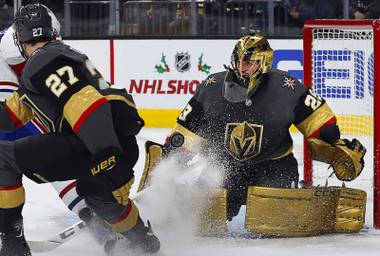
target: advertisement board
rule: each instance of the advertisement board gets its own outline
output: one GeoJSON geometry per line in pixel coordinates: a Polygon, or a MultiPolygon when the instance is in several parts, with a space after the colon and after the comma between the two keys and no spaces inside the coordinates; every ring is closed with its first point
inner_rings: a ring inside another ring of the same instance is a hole
{"type": "MultiPolygon", "coordinates": [[[[211,74],[225,70],[225,65],[230,65],[231,54],[236,40],[222,40],[218,39],[198,40],[183,39],[179,40],[158,39],[154,40],[139,40],[121,39],[119,40],[78,40],[66,41],[73,47],[87,54],[98,69],[106,79],[117,85],[125,88],[133,96],[140,113],[146,122],[146,127],[170,127],[174,125],[177,117],[184,106],[194,93],[198,85],[211,74]]],[[[357,113],[351,100],[365,100],[358,97],[358,86],[354,77],[361,72],[369,73],[357,65],[358,57],[340,59],[328,57],[319,62],[318,70],[324,70],[320,75],[324,83],[316,83],[316,92],[322,93],[325,88],[333,88],[337,91],[343,90],[350,92],[344,98],[331,94],[323,95],[338,116],[357,114],[359,117],[366,113],[357,113]],[[338,73],[346,74],[341,76],[333,75],[338,73]]],[[[279,40],[269,40],[271,46],[274,50],[274,57],[273,68],[287,71],[302,82],[303,78],[303,43],[301,39],[279,40]]],[[[368,79],[363,82],[368,84],[368,79]]]]}

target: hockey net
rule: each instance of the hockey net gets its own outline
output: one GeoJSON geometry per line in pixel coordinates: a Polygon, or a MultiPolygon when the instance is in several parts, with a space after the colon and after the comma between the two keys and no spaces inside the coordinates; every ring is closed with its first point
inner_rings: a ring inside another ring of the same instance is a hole
{"type": "MultiPolygon", "coordinates": [[[[379,119],[380,109],[380,99],[374,100],[376,96],[380,97],[380,50],[379,46],[380,40],[380,21],[364,20],[360,21],[348,20],[314,20],[305,22],[304,33],[304,83],[313,88],[316,93],[325,98],[337,116],[342,138],[358,138],[367,149],[364,169],[361,175],[355,180],[346,185],[351,187],[360,188],[366,191],[368,198],[366,223],[370,226],[372,220],[375,227],[380,229],[380,175],[379,171],[380,131],[379,119]]],[[[331,170],[327,170],[327,165],[311,160],[305,142],[304,149],[304,181],[308,184],[324,184],[327,177],[331,170]]],[[[342,184],[335,178],[328,178],[329,185],[337,185],[342,184]]]]}

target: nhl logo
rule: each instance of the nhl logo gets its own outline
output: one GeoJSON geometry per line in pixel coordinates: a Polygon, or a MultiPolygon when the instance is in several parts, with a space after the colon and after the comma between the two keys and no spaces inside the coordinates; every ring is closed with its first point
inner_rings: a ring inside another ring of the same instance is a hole
{"type": "Polygon", "coordinates": [[[191,66],[190,59],[190,55],[187,53],[179,52],[181,53],[176,53],[175,58],[175,66],[178,71],[181,72],[189,71],[191,66]]]}

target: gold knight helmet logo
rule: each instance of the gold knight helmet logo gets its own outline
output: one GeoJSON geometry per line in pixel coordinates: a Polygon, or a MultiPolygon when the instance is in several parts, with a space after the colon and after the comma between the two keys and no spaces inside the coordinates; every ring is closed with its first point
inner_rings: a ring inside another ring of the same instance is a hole
{"type": "Polygon", "coordinates": [[[242,161],[247,160],[255,156],[260,153],[262,140],[263,127],[262,125],[252,124],[244,121],[243,123],[231,123],[227,124],[226,128],[224,146],[235,159],[242,161]]]}

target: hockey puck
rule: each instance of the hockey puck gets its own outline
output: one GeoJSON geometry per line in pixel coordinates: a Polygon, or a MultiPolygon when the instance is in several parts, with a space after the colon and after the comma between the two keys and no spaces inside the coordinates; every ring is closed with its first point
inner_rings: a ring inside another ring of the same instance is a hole
{"type": "Polygon", "coordinates": [[[182,134],[178,133],[174,133],[173,135],[172,133],[170,140],[170,144],[174,147],[181,147],[184,143],[184,136],[182,134]]]}

